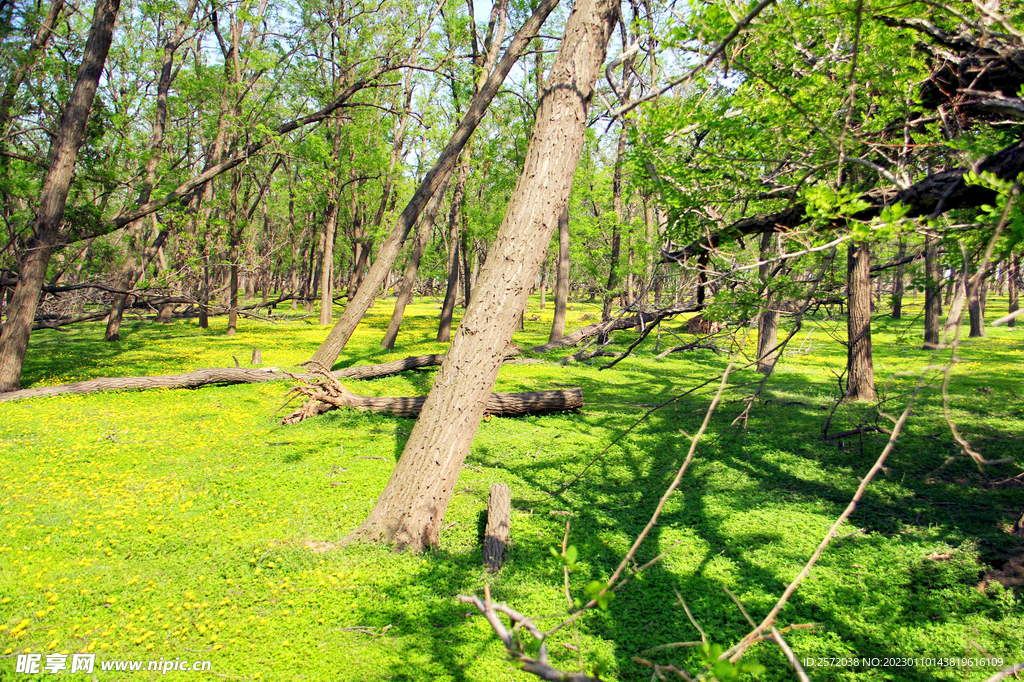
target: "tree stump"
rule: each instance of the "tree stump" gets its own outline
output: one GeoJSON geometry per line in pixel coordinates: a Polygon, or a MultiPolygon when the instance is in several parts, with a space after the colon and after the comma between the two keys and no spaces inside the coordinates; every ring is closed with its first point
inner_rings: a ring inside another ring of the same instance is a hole
{"type": "Polygon", "coordinates": [[[511,501],[510,496],[510,490],[507,484],[501,483],[491,485],[488,505],[487,520],[483,548],[483,562],[489,572],[495,572],[499,570],[506,556],[510,530],[511,501]]]}
{"type": "Polygon", "coordinates": [[[251,358],[250,365],[261,365],[262,363],[261,349],[253,349],[251,358]]]}

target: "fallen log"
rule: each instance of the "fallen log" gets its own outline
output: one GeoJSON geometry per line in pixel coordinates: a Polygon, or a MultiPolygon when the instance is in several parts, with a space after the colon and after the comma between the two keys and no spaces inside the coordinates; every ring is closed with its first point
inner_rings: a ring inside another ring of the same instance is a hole
{"type": "MultiPolygon", "coordinates": [[[[427,396],[401,397],[369,397],[357,395],[346,390],[343,395],[334,395],[323,390],[316,390],[306,394],[311,398],[303,407],[283,418],[281,424],[296,424],[308,418],[342,407],[350,407],[357,410],[391,414],[404,417],[418,417],[427,396]]],[[[582,388],[516,393],[491,393],[485,409],[485,415],[509,417],[574,410],[583,407],[582,388]]]]}
{"type": "Polygon", "coordinates": [[[532,352],[543,353],[556,349],[572,347],[592,337],[614,331],[640,327],[646,327],[670,316],[690,312],[696,312],[702,310],[702,305],[689,305],[648,312],[641,312],[635,315],[605,321],[589,325],[578,329],[559,340],[532,348],[532,352]]]}
{"type": "MultiPolygon", "coordinates": [[[[313,379],[315,374],[291,374],[275,368],[235,368],[210,368],[174,375],[118,377],[106,377],[60,385],[19,390],[0,394],[0,402],[68,394],[85,394],[105,391],[154,389],[159,388],[193,388],[210,384],[256,383],[294,378],[313,379]]],[[[335,378],[370,379],[393,375],[406,370],[442,364],[444,354],[419,355],[376,365],[350,367],[331,372],[335,378]]]]}
{"type": "Polygon", "coordinates": [[[289,378],[286,374],[282,373],[274,368],[263,369],[247,368],[210,368],[177,375],[116,377],[106,377],[60,385],[19,390],[0,394],[0,402],[68,394],[85,394],[106,391],[129,390],[140,390],[160,388],[192,388],[209,384],[254,383],[289,378]]]}
{"type": "Polygon", "coordinates": [[[388,376],[412,369],[440,365],[443,361],[445,354],[430,354],[426,355],[414,356],[376,365],[365,365],[346,368],[332,372],[336,378],[363,379],[370,379],[388,376]]]}

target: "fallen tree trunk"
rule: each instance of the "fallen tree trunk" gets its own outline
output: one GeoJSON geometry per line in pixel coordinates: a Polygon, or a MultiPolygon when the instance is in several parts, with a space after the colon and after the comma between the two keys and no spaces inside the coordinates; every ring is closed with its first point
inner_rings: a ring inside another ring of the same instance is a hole
{"type": "Polygon", "coordinates": [[[404,371],[425,367],[440,365],[444,358],[444,354],[427,354],[429,355],[414,356],[376,365],[369,365],[355,366],[334,371],[332,375],[337,378],[364,379],[370,379],[397,374],[404,371]]]}
{"type": "MultiPolygon", "coordinates": [[[[202,369],[175,375],[120,377],[107,377],[54,386],[25,389],[0,394],[0,402],[68,394],[85,394],[106,391],[129,390],[141,390],[159,388],[194,388],[209,384],[256,383],[293,378],[312,379],[316,375],[287,373],[275,368],[243,368],[235,367],[202,369]]],[[[369,379],[393,375],[411,369],[439,365],[444,358],[443,354],[419,355],[377,365],[357,366],[341,369],[332,373],[335,378],[369,379]]]]}
{"type": "Polygon", "coordinates": [[[574,346],[591,337],[617,330],[621,330],[639,327],[646,327],[670,316],[690,312],[697,312],[703,308],[697,304],[648,312],[641,312],[635,315],[593,324],[583,327],[556,341],[532,348],[531,351],[537,353],[544,353],[552,350],[574,346]]]}
{"type": "MultiPolygon", "coordinates": [[[[418,417],[427,396],[403,397],[367,397],[354,394],[346,389],[340,394],[329,393],[321,388],[306,394],[311,398],[304,406],[282,419],[281,424],[296,424],[308,418],[342,407],[350,407],[357,410],[392,414],[404,417],[418,417]]],[[[492,393],[487,402],[484,415],[509,417],[574,410],[583,407],[582,388],[516,393],[492,393]]]]}

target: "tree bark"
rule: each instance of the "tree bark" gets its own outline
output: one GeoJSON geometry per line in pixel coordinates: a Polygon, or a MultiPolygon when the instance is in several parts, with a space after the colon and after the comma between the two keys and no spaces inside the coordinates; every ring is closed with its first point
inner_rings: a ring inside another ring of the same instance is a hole
{"type": "Polygon", "coordinates": [[[569,212],[567,204],[560,215],[558,222],[558,231],[559,245],[555,291],[553,321],[548,343],[554,343],[560,341],[564,335],[570,274],[570,249],[569,212]]]}
{"type": "Polygon", "coordinates": [[[0,334],[0,392],[18,390],[25,354],[51,255],[63,239],[61,232],[70,185],[79,149],[85,138],[85,128],[110,46],[120,0],[98,0],[75,85],[63,113],[51,151],[51,164],[42,186],[32,235],[19,268],[19,279],[9,306],[7,319],[0,334]]]}
{"type": "Polygon", "coordinates": [[[432,234],[433,226],[444,196],[445,187],[441,187],[437,194],[433,197],[418,225],[405,275],[399,285],[397,299],[389,325],[381,345],[383,349],[392,350],[394,346],[403,318],[405,309],[412,298],[420,261],[432,234]]]}
{"type": "Polygon", "coordinates": [[[924,343],[923,347],[925,350],[937,348],[940,343],[940,333],[942,310],[942,292],[941,275],[938,251],[938,238],[933,235],[927,235],[925,242],[925,324],[924,343]]]}
{"type": "Polygon", "coordinates": [[[415,550],[437,545],[442,521],[465,457],[475,435],[518,315],[523,307],[569,195],[575,168],[582,148],[590,100],[619,6],[614,0],[579,0],[571,13],[539,107],[521,176],[482,272],[478,286],[394,472],[367,520],[348,537],[379,540],[415,550]]]}
{"type": "Polygon", "coordinates": [[[366,276],[363,284],[348,301],[341,318],[311,359],[327,366],[333,364],[369,308],[398,255],[405,240],[427,202],[450,177],[459,154],[482,119],[491,101],[497,93],[507,74],[518,60],[551,11],[559,0],[542,0],[538,8],[517,33],[502,59],[472,100],[465,115],[434,166],[426,175],[381,246],[376,259],[366,276]]]}
{"type": "MultiPolygon", "coordinates": [[[[414,418],[420,415],[427,400],[427,396],[399,397],[369,397],[348,393],[342,397],[331,396],[325,393],[316,395],[316,404],[299,409],[282,419],[282,424],[294,424],[341,407],[349,407],[357,410],[391,414],[402,417],[414,418]]],[[[483,414],[504,417],[510,417],[576,410],[583,406],[582,388],[565,389],[519,393],[490,393],[483,414]]]]}
{"type": "Polygon", "coordinates": [[[847,275],[848,297],[848,335],[847,386],[846,399],[856,401],[875,401],[877,397],[875,389],[871,341],[871,299],[870,256],[867,242],[848,245],[848,271],[847,275]]]}

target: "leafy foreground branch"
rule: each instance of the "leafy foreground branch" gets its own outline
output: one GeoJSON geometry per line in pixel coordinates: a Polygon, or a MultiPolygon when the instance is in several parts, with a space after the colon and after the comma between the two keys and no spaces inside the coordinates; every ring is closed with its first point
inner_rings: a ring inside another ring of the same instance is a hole
{"type": "MultiPolygon", "coordinates": [[[[733,597],[753,629],[728,651],[709,643],[705,632],[693,618],[681,595],[677,595],[691,622],[701,634],[701,642],[686,642],[669,646],[697,646],[704,667],[697,675],[672,665],[660,665],[639,657],[632,659],[654,669],[655,678],[671,671],[684,680],[715,679],[724,682],[735,680],[743,672],[757,674],[764,669],[754,662],[741,660],[749,647],[757,642],[770,641],[778,644],[800,682],[809,682],[809,677],[782,635],[787,629],[810,626],[794,625],[780,630],[776,623],[778,615],[838,534],[838,529],[854,512],[872,480],[883,467],[910,415],[918,395],[926,385],[929,372],[935,366],[934,359],[920,375],[901,415],[895,420],[886,445],[861,482],[849,503],[830,527],[816,549],[761,622],[756,624],[740,603],[733,597]]],[[[706,412],[700,428],[691,439],[687,456],[648,521],[607,583],[594,583],[586,590],[589,601],[570,613],[563,621],[546,632],[540,632],[529,618],[505,605],[491,603],[489,587],[485,585],[485,600],[470,596],[458,596],[461,602],[474,605],[487,619],[495,633],[505,645],[510,657],[525,670],[544,680],[596,680],[583,673],[565,673],[550,666],[547,658],[546,639],[596,606],[604,609],[617,590],[628,582],[628,578],[620,580],[625,569],[633,560],[637,550],[656,523],[669,497],[675,491],[693,459],[697,445],[719,403],[736,360],[735,356],[721,376],[721,383],[706,412]],[[511,619],[513,625],[511,633],[499,619],[497,613],[503,613],[511,619]],[[522,636],[515,637],[523,627],[532,639],[524,641],[522,636]]],[[[1024,663],[1003,668],[985,682],[995,682],[1024,668],[1024,663]]],[[[566,550],[563,542],[562,559],[568,571],[577,556],[575,546],[566,550]]],[[[663,554],[633,571],[638,573],[662,559],[663,554]]],[[[954,338],[951,345],[955,348],[958,338],[954,338]]]]}

